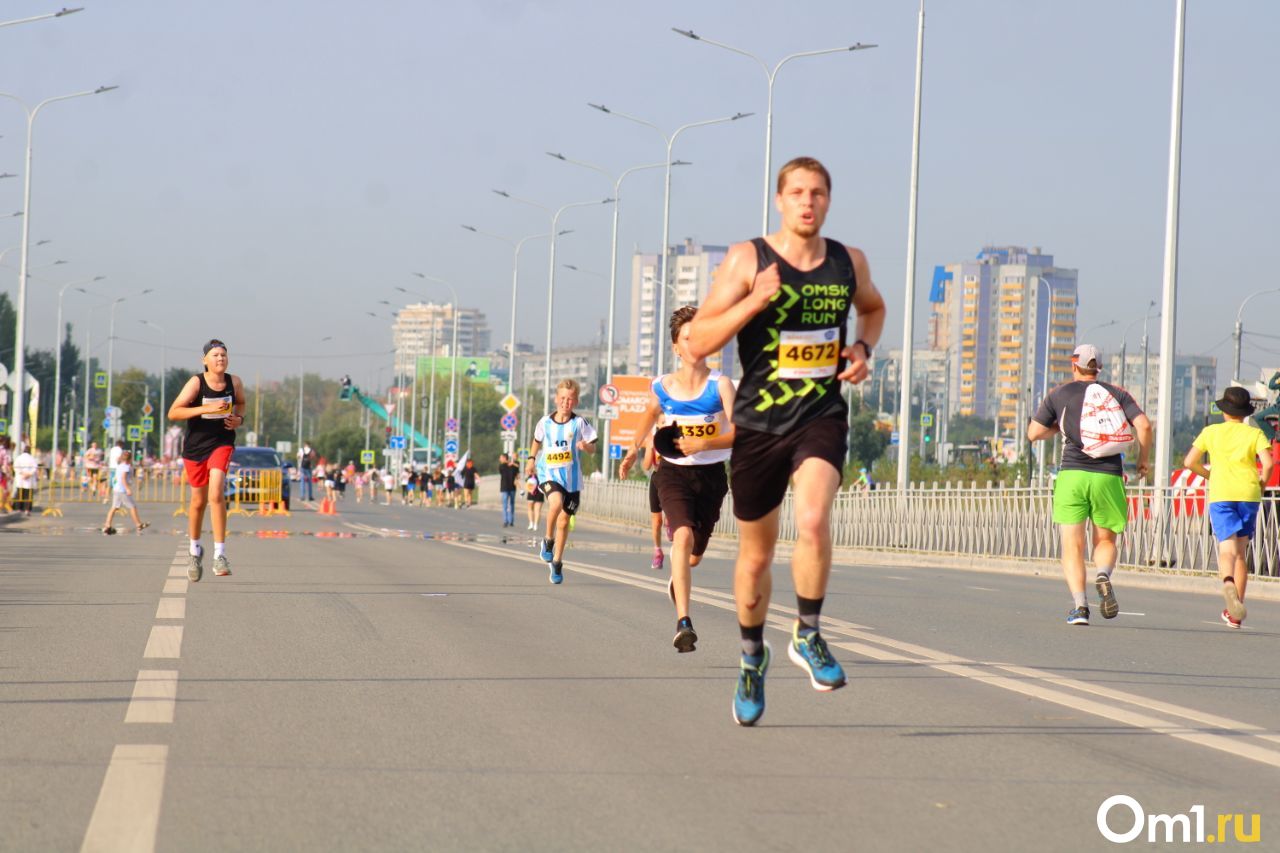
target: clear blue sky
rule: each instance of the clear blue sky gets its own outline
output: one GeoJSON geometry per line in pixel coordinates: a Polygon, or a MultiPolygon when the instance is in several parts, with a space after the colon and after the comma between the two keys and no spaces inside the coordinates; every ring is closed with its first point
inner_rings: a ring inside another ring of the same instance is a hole
{"type": "MultiPolygon", "coordinates": [[[[461,230],[461,222],[515,237],[545,231],[548,217],[490,193],[495,187],[551,205],[606,196],[611,188],[601,176],[545,157],[549,149],[617,171],[664,158],[658,135],[587,108],[592,100],[668,127],[745,110],[758,116],[732,125],[692,130],[679,139],[675,155],[696,164],[675,174],[671,234],[715,244],[747,239],[758,231],[763,159],[764,76],[750,60],[670,33],[676,25],[774,60],[791,53],[862,41],[880,48],[790,63],[775,89],[775,164],[802,153],[824,159],[836,180],[827,233],[864,248],[890,308],[885,345],[901,340],[916,14],[911,0],[791,3],[781,21],[776,2],[416,2],[83,0],[86,11],[60,20],[0,29],[0,90],[37,100],[103,84],[119,84],[119,91],[51,106],[38,121],[31,237],[54,241],[33,251],[33,265],[67,259],[31,287],[28,342],[41,348],[53,345],[55,283],[101,274],[104,295],[156,291],[119,306],[115,365],[159,366],[158,334],[137,322],[147,318],[167,330],[171,364],[197,364],[200,342],[215,335],[231,343],[232,370],[269,379],[307,368],[368,382],[392,346],[385,305],[399,285],[445,296],[410,274],[415,270],[448,279],[489,316],[497,347],[509,327],[510,249],[461,230]]],[[[917,294],[924,298],[933,265],[973,256],[984,243],[1039,245],[1079,272],[1082,326],[1138,318],[1160,293],[1172,64],[1174,1],[934,2],[928,7],[917,294]]],[[[1261,262],[1278,229],[1274,45],[1280,40],[1280,5],[1266,0],[1190,1],[1188,11],[1178,350],[1229,359],[1231,323],[1245,294],[1276,284],[1261,262]]],[[[622,302],[633,248],[656,251],[661,235],[661,177],[659,171],[635,175],[624,185],[621,233],[622,302]]],[[[605,280],[561,269],[557,282],[557,344],[592,338],[605,314],[605,280]]],[[[558,260],[605,273],[609,261],[609,213],[601,207],[566,213],[558,260]]],[[[523,256],[518,336],[541,346],[547,278],[546,243],[530,243],[523,256]]],[[[18,107],[0,100],[0,172],[22,173],[23,132],[18,107]]],[[[1280,335],[1280,294],[1251,302],[1246,329],[1280,335]]],[[[0,21],[53,10],[58,3],[2,0],[0,21]]],[[[1280,340],[1253,339],[1246,362],[1280,364],[1280,340]]],[[[80,338],[95,301],[68,296],[67,312],[80,338]]],[[[0,180],[0,213],[21,208],[21,180],[0,180]]],[[[0,250],[19,241],[18,219],[0,219],[0,250]]],[[[1118,326],[1100,332],[1096,343],[1112,352],[1120,346],[1118,326]]],[[[106,339],[106,311],[92,312],[94,341],[106,339]]],[[[8,293],[15,290],[16,252],[1,271],[8,293]]]]}

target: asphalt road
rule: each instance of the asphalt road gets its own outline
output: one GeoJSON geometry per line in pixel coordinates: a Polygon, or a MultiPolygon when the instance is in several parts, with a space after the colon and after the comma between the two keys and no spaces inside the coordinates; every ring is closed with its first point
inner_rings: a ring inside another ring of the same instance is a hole
{"type": "MultiPolygon", "coordinates": [[[[1279,813],[1280,602],[1254,601],[1241,632],[1222,626],[1212,581],[1203,594],[1116,585],[1123,615],[1081,630],[1064,624],[1069,602],[1062,579],[924,568],[837,565],[825,607],[824,631],[851,678],[848,688],[820,695],[784,654],[794,604],[787,570],[776,573],[767,714],[754,730],[736,727],[729,714],[739,645],[731,595],[732,544],[715,548],[694,576],[698,651],[678,656],[670,645],[675,619],[644,534],[583,521],[571,541],[563,586],[552,586],[523,525],[505,536],[495,513],[346,504],[335,517],[300,509],[291,519],[233,519],[228,549],[235,574],[188,585],[181,570],[182,520],[143,505],[156,527],[142,535],[99,536],[99,506],[70,507],[66,517],[0,523],[0,850],[263,850],[1113,850],[1096,825],[1098,806],[1111,795],[1128,794],[1148,813],[1177,814],[1203,804],[1208,835],[1222,812],[1261,815],[1261,848],[1280,849],[1279,813]]],[[[1123,807],[1112,812],[1112,831],[1129,829],[1134,817],[1123,807]]]]}

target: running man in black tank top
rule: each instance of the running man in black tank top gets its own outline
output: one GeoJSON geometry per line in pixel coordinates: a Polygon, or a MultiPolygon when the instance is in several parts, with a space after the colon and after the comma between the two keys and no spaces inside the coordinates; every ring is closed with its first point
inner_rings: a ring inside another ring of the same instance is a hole
{"type": "Polygon", "coordinates": [[[168,413],[170,421],[187,420],[187,432],[183,453],[184,465],[191,491],[188,519],[190,537],[188,575],[192,582],[201,580],[203,566],[203,549],[200,540],[205,509],[212,503],[210,514],[215,547],[214,574],[220,576],[232,574],[225,553],[227,513],[224,497],[225,477],[235,442],[235,429],[244,422],[245,396],[240,378],[227,373],[228,355],[226,345],[215,338],[203,346],[204,372],[191,377],[175,399],[168,413]]]}
{"type": "Polygon", "coordinates": [[[864,253],[819,235],[830,203],[831,179],[825,167],[813,158],[796,158],[780,169],[775,204],[782,217],[778,232],[731,247],[718,271],[710,294],[690,326],[689,351],[697,359],[719,351],[735,336],[743,371],[734,407],[735,438],[731,460],[731,486],[740,533],[734,583],[743,654],[732,711],[739,725],[753,725],[764,712],[764,679],[771,653],[762,637],[772,588],[771,568],[779,530],[780,507],[789,482],[793,485],[797,539],[791,564],[799,611],[787,655],[808,674],[815,689],[826,692],[844,686],[846,677],[817,630],[831,566],[830,508],[840,484],[848,437],[841,382],[860,383],[867,377],[870,357],[885,322],[885,305],[872,280],[864,253]],[[857,311],[855,332],[845,330],[851,308],[857,311]]]}

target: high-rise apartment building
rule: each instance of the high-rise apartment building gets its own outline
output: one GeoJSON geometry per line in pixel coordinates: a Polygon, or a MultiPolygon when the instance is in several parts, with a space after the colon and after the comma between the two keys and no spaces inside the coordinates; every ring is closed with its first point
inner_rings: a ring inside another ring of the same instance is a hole
{"type": "MultiPolygon", "coordinates": [[[[651,375],[656,371],[658,346],[666,346],[665,370],[674,369],[675,365],[671,357],[668,318],[680,306],[701,304],[707,296],[716,270],[722,262],[728,250],[727,246],[700,245],[687,238],[684,243],[670,247],[668,254],[668,296],[665,307],[667,317],[657,318],[660,277],[658,268],[662,260],[658,254],[637,253],[633,256],[632,273],[629,363],[637,374],[651,375]]],[[[733,372],[734,344],[731,340],[722,352],[707,358],[711,368],[733,372]]]]}
{"type": "Polygon", "coordinates": [[[1047,386],[1070,379],[1070,357],[1075,345],[1078,298],[1077,270],[1055,266],[1053,255],[1044,255],[1038,247],[987,246],[974,259],[936,267],[930,298],[934,308],[928,324],[931,348],[950,352],[950,409],[952,413],[995,418],[998,432],[1016,431],[1047,386]]]}
{"type": "MultiPolygon", "coordinates": [[[[1216,357],[1201,355],[1177,355],[1174,361],[1172,421],[1176,423],[1185,419],[1204,416],[1219,393],[1216,357]]],[[[1140,352],[1127,351],[1122,365],[1120,353],[1104,354],[1109,369],[1102,379],[1124,387],[1155,423],[1159,405],[1159,353],[1153,352],[1144,355],[1140,352]]]]}
{"type": "MultiPolygon", "coordinates": [[[[415,303],[400,309],[392,326],[393,340],[397,372],[405,375],[412,374],[416,359],[425,356],[449,357],[453,341],[454,327],[454,308],[453,304],[415,303]]],[[[490,350],[490,333],[485,314],[475,308],[458,308],[457,313],[458,324],[457,337],[457,356],[471,358],[485,355],[490,350]]]]}

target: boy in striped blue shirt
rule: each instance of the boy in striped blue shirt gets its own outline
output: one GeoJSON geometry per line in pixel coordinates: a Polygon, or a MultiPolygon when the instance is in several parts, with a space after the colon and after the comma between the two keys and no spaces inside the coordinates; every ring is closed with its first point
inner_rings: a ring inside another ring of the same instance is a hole
{"type": "Polygon", "coordinates": [[[573,411],[579,400],[579,385],[574,379],[565,379],[557,384],[555,399],[556,410],[539,421],[535,429],[531,453],[536,462],[537,480],[545,498],[546,537],[542,542],[541,557],[548,564],[551,584],[560,584],[563,579],[562,558],[570,527],[570,519],[578,510],[582,485],[581,452],[595,453],[597,433],[593,426],[573,411]]]}

